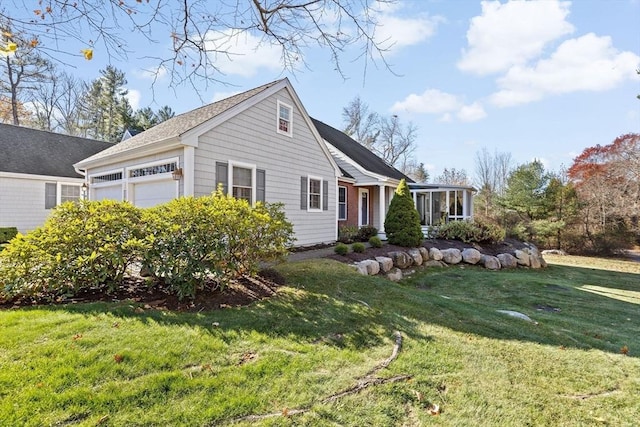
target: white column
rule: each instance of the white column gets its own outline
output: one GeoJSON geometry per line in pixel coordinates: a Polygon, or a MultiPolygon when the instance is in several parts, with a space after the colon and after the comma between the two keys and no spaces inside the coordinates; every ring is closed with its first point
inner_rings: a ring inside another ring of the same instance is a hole
{"type": "Polygon", "coordinates": [[[380,224],[378,230],[378,234],[384,234],[385,232],[384,227],[384,223],[386,215],[386,202],[385,185],[380,183],[379,188],[379,222],[380,224]]]}

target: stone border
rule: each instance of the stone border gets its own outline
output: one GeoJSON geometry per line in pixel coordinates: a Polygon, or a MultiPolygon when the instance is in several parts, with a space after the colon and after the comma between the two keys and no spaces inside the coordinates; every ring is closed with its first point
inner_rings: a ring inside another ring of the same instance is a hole
{"type": "Polygon", "coordinates": [[[403,276],[413,273],[413,270],[406,270],[412,267],[418,266],[427,267],[445,267],[462,263],[470,265],[480,265],[490,270],[511,269],[520,267],[537,269],[547,267],[546,262],[538,249],[535,245],[525,243],[526,248],[508,253],[501,253],[496,256],[486,255],[473,248],[466,248],[461,251],[455,248],[444,249],[419,247],[420,248],[410,248],[405,251],[391,251],[386,256],[379,256],[374,259],[363,260],[353,264],[359,273],[363,275],[383,275],[393,281],[399,281],[403,276]]]}

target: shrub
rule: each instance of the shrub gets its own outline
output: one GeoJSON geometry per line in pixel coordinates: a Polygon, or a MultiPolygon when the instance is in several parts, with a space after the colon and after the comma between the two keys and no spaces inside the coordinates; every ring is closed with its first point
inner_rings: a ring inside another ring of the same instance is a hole
{"type": "Polygon", "coordinates": [[[371,238],[370,236],[369,243],[370,245],[375,248],[381,248],[383,245],[382,240],[377,236],[372,236],[371,238]]]}
{"type": "Polygon", "coordinates": [[[359,234],[359,230],[357,226],[340,226],[338,232],[338,241],[347,244],[354,242],[358,238],[359,234]]]}
{"type": "Polygon", "coordinates": [[[356,253],[362,253],[364,252],[366,248],[364,244],[360,242],[357,242],[352,244],[352,251],[356,253]]]}
{"type": "Polygon", "coordinates": [[[410,194],[409,189],[404,179],[400,183],[390,204],[384,223],[385,230],[389,243],[396,245],[407,247],[415,247],[420,245],[424,237],[422,231],[419,214],[415,207],[414,202],[410,194]]]}
{"type": "Polygon", "coordinates": [[[281,258],[286,254],[293,241],[293,227],[286,219],[280,204],[258,204],[253,208],[244,200],[236,199],[219,191],[208,197],[182,197],[146,211],[147,237],[150,248],[145,255],[145,264],[153,274],[162,279],[179,298],[192,297],[204,287],[205,279],[211,278],[222,288],[232,280],[244,274],[256,274],[260,261],[281,258]]]}
{"type": "Polygon", "coordinates": [[[373,236],[377,236],[378,230],[374,226],[370,225],[361,226],[358,232],[358,241],[366,242],[367,241],[373,236]]]}
{"type": "Polygon", "coordinates": [[[17,236],[18,232],[17,228],[15,227],[0,227],[0,244],[5,243],[7,243],[12,239],[17,236]]]}
{"type": "Polygon", "coordinates": [[[112,290],[121,282],[127,268],[140,257],[146,247],[141,228],[141,211],[132,204],[105,200],[97,202],[82,201],[77,203],[67,202],[55,208],[43,226],[25,235],[18,235],[0,255],[0,291],[9,296],[26,296],[51,297],[68,294],[72,295],[84,289],[103,289],[112,290]]]}
{"type": "Polygon", "coordinates": [[[471,221],[453,221],[439,226],[436,232],[436,238],[462,241],[466,243],[494,243],[504,240],[505,234],[504,230],[497,225],[478,220],[471,221]]]}
{"type": "Polygon", "coordinates": [[[334,252],[339,255],[346,255],[349,251],[349,246],[341,242],[337,244],[334,249],[334,252]]]}

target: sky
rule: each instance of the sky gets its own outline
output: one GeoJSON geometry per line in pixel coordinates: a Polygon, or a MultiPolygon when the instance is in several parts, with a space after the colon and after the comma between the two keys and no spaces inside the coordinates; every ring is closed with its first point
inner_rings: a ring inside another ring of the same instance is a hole
{"type": "Polygon", "coordinates": [[[432,0],[401,0],[395,5],[379,7],[373,12],[380,25],[376,36],[389,45],[385,58],[388,68],[379,57],[365,66],[356,49],[345,51],[341,58],[344,77],[336,72],[326,49],[311,47],[303,52],[307,67],[293,73],[283,70],[277,53],[263,46],[256,51],[257,38],[238,39],[231,49],[239,54],[232,59],[219,58],[225,84],[199,82],[195,88],[188,85],[170,88],[168,75],[160,73],[154,84],[148,72],[150,65],[143,58],[167,50],[167,45],[127,36],[132,52],[126,61],[110,59],[96,45],[92,61],[70,60],[68,71],[84,79],[94,79],[109,62],[126,73],[130,100],[134,108],[150,106],[155,110],[166,104],[180,113],[283,77],[288,77],[309,115],[339,129],[345,126],[341,110],[358,95],[373,111],[386,116],[397,115],[403,123],[413,123],[417,128],[415,159],[426,166],[433,181],[446,168],[464,169],[470,178],[474,178],[476,154],[485,148],[490,153],[510,153],[515,165],[538,159],[551,171],[570,166],[574,157],[587,147],[610,144],[618,135],[640,131],[640,76],[635,71],[640,68],[640,0],[512,1],[432,0]]]}

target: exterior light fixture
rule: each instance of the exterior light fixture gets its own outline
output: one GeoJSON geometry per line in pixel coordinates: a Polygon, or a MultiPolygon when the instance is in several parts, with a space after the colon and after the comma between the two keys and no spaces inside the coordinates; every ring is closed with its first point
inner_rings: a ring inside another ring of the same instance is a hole
{"type": "Polygon", "coordinates": [[[173,180],[179,181],[183,176],[183,172],[182,168],[177,168],[172,172],[172,176],[173,180]]]}

